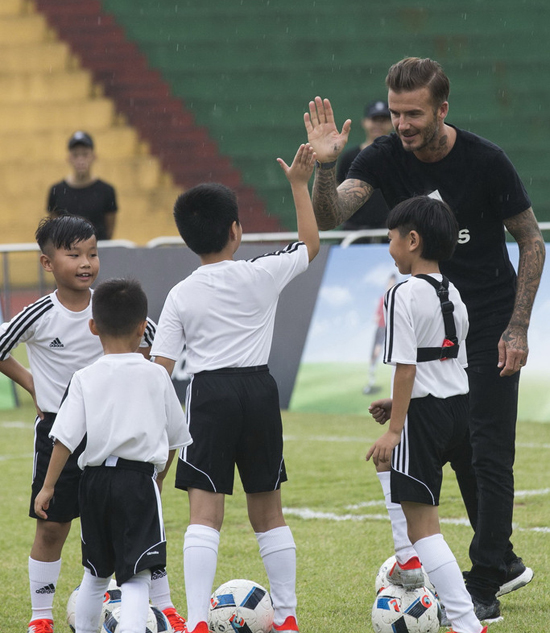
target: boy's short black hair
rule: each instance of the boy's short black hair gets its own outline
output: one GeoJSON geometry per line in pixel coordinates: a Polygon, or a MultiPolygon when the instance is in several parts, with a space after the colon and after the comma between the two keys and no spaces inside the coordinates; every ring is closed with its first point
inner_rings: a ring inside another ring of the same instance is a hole
{"type": "Polygon", "coordinates": [[[422,239],[422,250],[421,257],[426,260],[443,261],[450,259],[454,252],[458,238],[458,224],[454,215],[448,204],[442,201],[426,196],[416,196],[400,203],[388,214],[387,225],[389,230],[397,229],[403,237],[414,229],[422,239]]]}
{"type": "Polygon", "coordinates": [[[179,233],[189,248],[199,255],[203,255],[220,252],[227,244],[229,237],[229,231],[234,221],[239,223],[237,198],[234,191],[219,183],[202,183],[188,190],[178,197],[174,206],[174,217],[179,233]]]}
{"type": "Polygon", "coordinates": [[[42,253],[45,253],[45,249],[50,245],[55,249],[61,249],[70,250],[73,244],[78,242],[85,241],[96,235],[95,227],[86,219],[75,215],[63,214],[63,215],[48,217],[41,220],[35,234],[35,237],[42,253]]]}
{"type": "Polygon", "coordinates": [[[146,294],[137,280],[119,278],[106,281],[98,285],[92,296],[92,316],[99,333],[109,336],[117,337],[129,335],[147,318],[148,304],[146,294]]]}

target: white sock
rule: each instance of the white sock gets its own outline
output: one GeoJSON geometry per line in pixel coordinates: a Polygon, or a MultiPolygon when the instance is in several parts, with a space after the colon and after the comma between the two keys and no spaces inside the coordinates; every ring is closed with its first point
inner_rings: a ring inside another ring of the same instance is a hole
{"type": "Polygon", "coordinates": [[[296,546],[290,528],[286,526],[282,526],[263,533],[256,533],[261,555],[268,577],[274,609],[274,622],[278,625],[282,624],[288,616],[296,616],[297,599],[296,594],[296,546]]]}
{"type": "Polygon", "coordinates": [[[220,532],[210,527],[198,524],[190,524],[185,532],[183,552],[185,585],[187,604],[187,623],[188,629],[191,633],[200,621],[207,622],[210,600],[217,564],[217,560],[220,537],[220,532]]]}
{"type": "Polygon", "coordinates": [[[390,471],[376,472],[381,484],[385,500],[385,504],[387,509],[391,524],[396,559],[402,565],[417,555],[417,553],[408,536],[406,519],[400,504],[394,503],[391,500],[390,471]]]}
{"type": "Polygon", "coordinates": [[[78,591],[75,608],[75,628],[78,633],[96,633],[99,629],[104,595],[111,579],[110,577],[104,578],[93,576],[89,570],[85,567],[83,578],[78,591]]]}
{"type": "Polygon", "coordinates": [[[483,627],[475,615],[471,598],[465,586],[461,570],[454,556],[442,534],[436,534],[418,540],[415,545],[425,570],[439,597],[446,610],[447,616],[451,622],[455,633],[480,633],[483,627]]]}
{"type": "Polygon", "coordinates": [[[119,633],[134,633],[137,631],[145,631],[149,607],[149,597],[151,581],[151,572],[147,569],[137,574],[121,585],[121,597],[120,620],[118,629],[119,633]]]}
{"type": "Polygon", "coordinates": [[[161,611],[163,611],[168,608],[173,608],[174,606],[171,600],[170,590],[166,568],[152,572],[151,580],[150,599],[152,604],[161,611]]]}
{"type": "Polygon", "coordinates": [[[37,561],[29,557],[28,564],[28,568],[30,588],[32,615],[31,620],[44,619],[49,619],[53,620],[53,603],[57,582],[60,574],[61,564],[61,560],[50,562],[37,561]]]}

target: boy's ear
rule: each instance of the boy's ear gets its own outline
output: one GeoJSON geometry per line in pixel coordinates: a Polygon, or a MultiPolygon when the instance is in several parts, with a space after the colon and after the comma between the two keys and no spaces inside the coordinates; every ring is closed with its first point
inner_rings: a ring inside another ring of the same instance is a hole
{"type": "Polygon", "coordinates": [[[50,257],[49,258],[46,254],[42,253],[40,256],[40,263],[43,269],[48,272],[52,272],[53,271],[50,257]]]}
{"type": "Polygon", "coordinates": [[[90,319],[89,322],[89,328],[92,334],[96,336],[99,336],[99,333],[95,324],[94,319],[90,319]]]}
{"type": "Polygon", "coordinates": [[[143,338],[147,324],[147,320],[146,320],[139,324],[137,332],[141,338],[142,336],[143,338]]]}
{"type": "Polygon", "coordinates": [[[411,252],[416,251],[420,246],[421,248],[421,238],[419,234],[416,230],[411,230],[409,233],[409,239],[410,241],[409,245],[409,249],[411,252]]]}
{"type": "Polygon", "coordinates": [[[239,225],[237,221],[233,221],[232,225],[231,225],[229,234],[230,240],[234,241],[237,239],[238,233],[239,225]]]}

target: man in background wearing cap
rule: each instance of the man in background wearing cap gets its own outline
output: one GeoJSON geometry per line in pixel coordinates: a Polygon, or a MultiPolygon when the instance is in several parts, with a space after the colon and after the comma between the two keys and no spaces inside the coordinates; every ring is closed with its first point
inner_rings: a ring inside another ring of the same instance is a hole
{"type": "MultiPolygon", "coordinates": [[[[341,183],[346,179],[347,173],[353,161],[360,151],[372,143],[376,138],[390,134],[393,128],[387,102],[379,99],[371,102],[365,107],[361,125],[365,133],[365,140],[362,144],[350,148],[343,152],[339,158],[337,169],[337,183],[341,183]]],[[[386,218],[389,210],[380,190],[375,190],[367,202],[357,210],[355,214],[342,224],[342,228],[346,230],[355,230],[381,228],[386,227],[386,218]]],[[[384,242],[386,238],[361,238],[360,243],[384,242]]]]}
{"type": "Polygon", "coordinates": [[[98,240],[107,240],[112,238],[114,230],[117,208],[115,190],[111,185],[93,176],[91,171],[92,165],[95,160],[94,143],[90,135],[82,131],[76,131],[68,141],[68,162],[72,168],[72,173],[60,182],[53,185],[50,190],[47,205],[47,210],[50,215],[59,215],[66,213],[83,217],[89,220],[95,227],[98,240]]]}

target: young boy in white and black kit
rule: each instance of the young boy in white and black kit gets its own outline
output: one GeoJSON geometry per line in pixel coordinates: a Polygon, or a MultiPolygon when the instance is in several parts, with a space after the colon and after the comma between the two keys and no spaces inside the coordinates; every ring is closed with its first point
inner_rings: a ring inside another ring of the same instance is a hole
{"type": "MultiPolygon", "coordinates": [[[[78,450],[70,457],[58,483],[55,507],[50,508],[48,520],[41,520],[34,512],[34,500],[44,481],[52,450],[52,443],[49,434],[68,384],[74,372],[92,363],[104,354],[99,338],[90,332],[89,321],[92,316],[92,286],[99,273],[99,257],[94,226],[84,218],[70,215],[42,219],[36,232],[36,240],[41,251],[40,262],[44,270],[53,275],[57,289],[26,307],[9,321],[0,325],[0,371],[18,384],[32,396],[37,408],[35,432],[32,488],[29,515],[36,520],[36,530],[28,562],[28,568],[32,614],[27,633],[53,633],[53,602],[61,568],[61,554],[73,520],[79,516],[78,491],[81,471],[77,464],[78,450]],[[10,353],[21,343],[25,343],[30,365],[30,371],[19,363],[10,353]]],[[[184,631],[184,622],[172,603],[166,570],[158,570],[152,583],[151,600],[169,619],[175,631],[184,631]]],[[[149,319],[139,351],[148,358],[156,325],[149,319]]]]}
{"type": "Polygon", "coordinates": [[[55,503],[56,484],[69,457],[86,437],[85,447],[78,459],[78,466],[83,470],[79,491],[81,522],[82,561],[85,571],[76,602],[75,621],[76,633],[96,633],[99,627],[103,598],[113,573],[122,591],[120,625],[122,631],[144,631],[146,626],[152,571],[166,567],[166,544],[159,490],[156,479],[166,473],[177,449],[191,443],[183,412],[172,383],[166,372],[136,352],[147,325],[147,299],[138,282],[120,279],[103,282],[93,295],[90,331],[100,339],[105,354],[91,365],[76,372],[71,381],[50,433],[55,442],[43,487],[36,497],[33,509],[40,518],[47,519],[50,504],[55,503]]]}
{"type": "Polygon", "coordinates": [[[201,266],[170,291],[160,317],[152,356],[171,372],[183,348],[187,346],[187,370],[193,375],[187,391],[186,414],[194,443],[179,456],[175,486],[189,491],[190,521],[184,539],[184,569],[188,610],[187,621],[189,633],[206,633],[209,602],[216,569],[225,495],[232,494],[235,464],[238,468],[247,499],[248,515],[256,536],[269,581],[274,608],[274,630],[280,632],[298,631],[296,616],[296,552],[292,534],[283,517],[280,484],[287,480],[283,456],[282,426],[277,386],[267,367],[279,294],[291,280],[306,269],[319,250],[319,236],[308,189],[315,156],[309,145],[301,145],[290,168],[278,159],[290,182],[296,208],[299,241],[281,250],[246,261],[232,259],[241,242],[242,231],[235,194],[222,184],[205,184],[192,188],[179,197],[174,208],[175,221],[186,244],[200,257],[201,266]]]}
{"type": "Polygon", "coordinates": [[[383,424],[390,419],[389,429],[372,445],[366,456],[377,464],[391,464],[391,501],[402,506],[409,538],[442,602],[455,633],[484,633],[487,629],[479,621],[456,559],[439,530],[438,509],[443,465],[468,455],[468,381],[465,369],[467,363],[465,341],[468,329],[467,311],[456,288],[440,273],[439,262],[451,258],[457,242],[458,225],[448,205],[434,198],[421,196],[399,203],[388,215],[389,250],[401,274],[411,274],[410,278],[392,287],[386,294],[384,304],[386,323],[384,362],[394,366],[392,398],[374,401],[369,408],[376,421],[383,424]]]}

